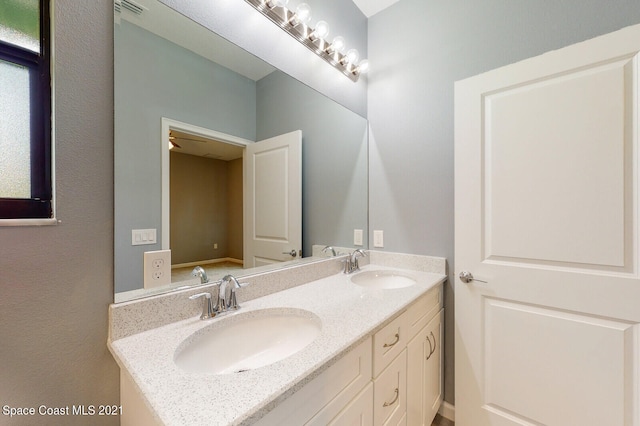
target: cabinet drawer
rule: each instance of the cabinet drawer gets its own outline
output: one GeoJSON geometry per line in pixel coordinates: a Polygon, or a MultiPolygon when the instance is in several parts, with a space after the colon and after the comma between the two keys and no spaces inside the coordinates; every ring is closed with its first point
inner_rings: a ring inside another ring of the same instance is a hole
{"type": "Polygon", "coordinates": [[[374,382],[374,426],[395,426],[399,423],[406,412],[406,383],[407,367],[406,350],[403,350],[389,365],[374,382]]]}
{"type": "Polygon", "coordinates": [[[408,336],[408,340],[411,340],[440,310],[442,306],[442,285],[438,285],[426,294],[422,296],[408,308],[407,313],[408,336]]]}
{"type": "Polygon", "coordinates": [[[258,421],[256,425],[264,426],[299,425],[307,423],[314,418],[331,420],[371,381],[372,356],[371,349],[371,339],[369,338],[291,396],[258,421]]]}
{"type": "Polygon", "coordinates": [[[315,423],[316,417],[309,423],[320,426],[340,426],[344,425],[355,426],[369,426],[373,424],[373,384],[371,381],[368,386],[361,392],[359,396],[348,404],[335,418],[328,422],[318,419],[320,421],[315,423]]]}
{"type": "Polygon", "coordinates": [[[392,321],[376,333],[373,337],[373,378],[377,377],[389,364],[405,347],[408,341],[407,334],[407,317],[405,312],[392,321]]]}

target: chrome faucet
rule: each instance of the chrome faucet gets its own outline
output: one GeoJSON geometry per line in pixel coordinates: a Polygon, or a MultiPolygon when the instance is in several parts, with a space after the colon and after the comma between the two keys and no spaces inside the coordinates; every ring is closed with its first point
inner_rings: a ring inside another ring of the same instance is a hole
{"type": "Polygon", "coordinates": [[[360,249],[356,249],[344,260],[345,266],[344,273],[349,274],[359,270],[358,258],[361,257],[367,256],[367,254],[364,250],[360,249]]]}
{"type": "Polygon", "coordinates": [[[240,307],[237,302],[236,291],[243,286],[236,278],[231,275],[227,275],[220,281],[213,285],[218,287],[218,292],[215,304],[213,303],[212,294],[207,292],[199,293],[191,296],[188,298],[192,300],[203,297],[202,313],[200,317],[203,320],[213,318],[218,315],[224,314],[228,311],[233,311],[239,309],[240,307]],[[228,285],[230,288],[230,295],[227,300],[226,294],[228,285]]]}
{"type": "Polygon", "coordinates": [[[331,251],[333,257],[337,256],[336,250],[331,246],[326,246],[322,249],[322,253],[327,253],[325,252],[331,251]]]}
{"type": "Polygon", "coordinates": [[[196,266],[192,271],[191,275],[195,277],[199,277],[201,282],[199,283],[204,284],[209,282],[206,272],[201,266],[196,266]]]}
{"type": "Polygon", "coordinates": [[[241,288],[243,284],[239,283],[235,277],[231,275],[227,275],[222,278],[219,292],[220,296],[221,310],[236,310],[240,308],[237,301],[236,293],[237,289],[241,288]],[[227,285],[230,285],[230,294],[228,300],[226,295],[227,285]]]}

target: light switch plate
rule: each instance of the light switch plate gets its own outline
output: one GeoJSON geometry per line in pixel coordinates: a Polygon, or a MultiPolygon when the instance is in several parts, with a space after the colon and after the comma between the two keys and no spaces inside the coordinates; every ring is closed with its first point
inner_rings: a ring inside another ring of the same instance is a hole
{"type": "Polygon", "coordinates": [[[137,245],[141,245],[156,244],[157,239],[156,235],[157,233],[156,229],[133,229],[132,232],[132,244],[133,246],[137,245]]]}
{"type": "Polygon", "coordinates": [[[144,253],[144,289],[153,288],[168,285],[171,283],[171,250],[160,250],[158,251],[150,251],[144,253]]]}
{"type": "Polygon", "coordinates": [[[377,248],[383,248],[384,246],[383,231],[381,230],[374,230],[373,233],[374,247],[377,248]]]}
{"type": "Polygon", "coordinates": [[[358,246],[362,246],[363,244],[363,230],[361,229],[354,229],[354,245],[358,246]]]}

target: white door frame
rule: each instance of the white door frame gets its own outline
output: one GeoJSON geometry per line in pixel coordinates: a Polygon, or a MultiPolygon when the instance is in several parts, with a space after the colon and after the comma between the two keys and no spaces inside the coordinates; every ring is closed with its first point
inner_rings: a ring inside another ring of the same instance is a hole
{"type": "Polygon", "coordinates": [[[162,250],[170,250],[170,165],[169,130],[175,130],[191,134],[197,136],[209,138],[222,142],[246,148],[247,145],[255,143],[256,142],[217,131],[168,118],[162,116],[161,121],[161,162],[162,166],[161,177],[162,185],[161,208],[162,223],[161,234],[162,250]]]}

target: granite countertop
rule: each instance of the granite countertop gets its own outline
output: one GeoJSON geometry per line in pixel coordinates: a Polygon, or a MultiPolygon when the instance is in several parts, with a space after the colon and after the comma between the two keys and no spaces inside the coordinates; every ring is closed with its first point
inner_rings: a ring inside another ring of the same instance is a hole
{"type": "Polygon", "coordinates": [[[130,374],[157,418],[166,425],[246,425],[256,421],[331,365],[338,359],[382,327],[401,312],[417,298],[444,281],[446,275],[367,264],[361,270],[400,270],[419,281],[416,285],[392,290],[371,290],[353,284],[350,280],[351,275],[338,274],[243,303],[239,311],[204,321],[195,317],[109,342],[109,347],[119,365],[130,374]],[[311,344],[289,357],[270,365],[241,373],[217,375],[185,372],[174,363],[174,354],[181,343],[195,332],[214,323],[251,311],[276,308],[306,310],[318,317],[322,323],[320,334],[311,344]]]}

